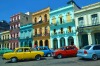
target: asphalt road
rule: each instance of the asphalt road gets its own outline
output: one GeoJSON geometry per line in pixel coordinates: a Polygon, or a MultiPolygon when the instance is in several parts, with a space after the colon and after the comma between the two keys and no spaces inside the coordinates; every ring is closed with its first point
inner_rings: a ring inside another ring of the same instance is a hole
{"type": "Polygon", "coordinates": [[[80,59],[76,57],[72,57],[60,59],[54,59],[51,57],[42,58],[42,60],[38,61],[32,60],[24,61],[20,61],[16,63],[11,63],[11,62],[6,60],[2,60],[0,56],[0,66],[100,66],[100,60],[95,61],[83,59],[80,59]]]}

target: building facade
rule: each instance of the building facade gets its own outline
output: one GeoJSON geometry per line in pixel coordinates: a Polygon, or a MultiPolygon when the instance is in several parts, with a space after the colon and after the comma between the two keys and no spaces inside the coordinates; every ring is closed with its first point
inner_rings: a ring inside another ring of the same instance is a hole
{"type": "Polygon", "coordinates": [[[96,44],[100,44],[100,2],[93,4],[83,7],[82,8],[81,10],[75,12],[75,19],[77,31],[78,41],[77,39],[80,48],[87,45],[96,44]]]}
{"type": "Polygon", "coordinates": [[[5,32],[1,32],[1,43],[0,47],[3,48],[9,48],[10,49],[11,48],[9,43],[10,37],[10,31],[3,31],[5,32]]]}
{"type": "Polygon", "coordinates": [[[19,47],[19,38],[20,26],[20,13],[15,15],[14,15],[10,17],[10,36],[11,34],[10,45],[11,49],[16,49],[14,48],[19,47]]]}
{"type": "Polygon", "coordinates": [[[32,45],[33,43],[32,44],[33,41],[32,37],[33,39],[33,29],[32,25],[33,27],[32,23],[30,23],[22,26],[20,26],[20,47],[33,47],[32,45]]]}
{"type": "Polygon", "coordinates": [[[74,2],[75,1],[69,1],[68,4],[69,5],[64,7],[51,11],[50,12],[50,34],[51,44],[51,48],[56,49],[61,47],[71,45],[69,44],[73,43],[77,46],[76,38],[77,40],[76,35],[76,31],[74,17],[74,9],[77,8],[78,10],[78,8],[74,2]]]}
{"type": "Polygon", "coordinates": [[[32,15],[33,29],[34,33],[33,31],[33,43],[37,45],[38,46],[46,46],[51,47],[50,44],[50,33],[49,20],[49,14],[50,8],[48,8],[50,7],[46,8],[37,12],[33,13],[32,15]]]}
{"type": "Polygon", "coordinates": [[[10,27],[8,26],[10,26],[9,23],[8,24],[5,20],[1,20],[3,21],[0,21],[0,32],[6,31],[9,30],[10,27]]]}
{"type": "Polygon", "coordinates": [[[19,40],[20,35],[19,37],[20,33],[20,26],[27,24],[32,22],[32,16],[30,12],[26,12],[28,13],[23,14],[25,13],[19,13],[12,16],[11,15],[10,22],[10,28],[11,40],[10,38],[11,49],[13,49],[17,47],[19,47],[19,42],[20,38],[19,40]]]}

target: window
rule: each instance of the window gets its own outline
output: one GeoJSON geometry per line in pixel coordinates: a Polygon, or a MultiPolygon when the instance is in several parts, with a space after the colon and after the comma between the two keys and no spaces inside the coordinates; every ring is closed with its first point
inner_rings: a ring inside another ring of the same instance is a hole
{"type": "Polygon", "coordinates": [[[61,34],[63,34],[63,28],[61,28],[61,34]]]}
{"type": "Polygon", "coordinates": [[[81,49],[84,49],[89,50],[91,46],[86,46],[81,49]]]}
{"type": "Polygon", "coordinates": [[[52,23],[55,24],[56,24],[56,18],[54,16],[52,19],[52,23]]]}
{"type": "Polygon", "coordinates": [[[56,29],[54,29],[54,34],[56,34],[56,29]]]}
{"type": "Polygon", "coordinates": [[[37,22],[37,18],[35,16],[35,21],[34,19],[35,23],[37,22]]]}
{"type": "Polygon", "coordinates": [[[30,51],[27,47],[26,49],[25,47],[24,52],[30,52],[30,51]]]}
{"type": "Polygon", "coordinates": [[[83,27],[84,25],[83,17],[80,17],[79,19],[78,17],[79,27],[83,27]]]}
{"type": "Polygon", "coordinates": [[[94,45],[93,50],[100,50],[100,46],[95,46],[94,45]]]}
{"type": "Polygon", "coordinates": [[[62,25],[62,17],[60,17],[60,22],[62,25]]]}
{"type": "Polygon", "coordinates": [[[69,12],[67,14],[67,22],[71,22],[71,16],[69,12]]]}
{"type": "Polygon", "coordinates": [[[15,52],[23,52],[23,51],[22,47],[21,49],[19,49],[15,52]]]}
{"type": "Polygon", "coordinates": [[[92,16],[91,14],[92,21],[92,25],[97,25],[98,23],[98,19],[97,14],[93,14],[92,16]]]}
{"type": "Polygon", "coordinates": [[[71,26],[68,26],[68,32],[71,33],[72,31],[71,26]]]}
{"type": "Polygon", "coordinates": [[[28,17],[26,17],[27,22],[28,21],[28,17]]]}
{"type": "Polygon", "coordinates": [[[47,22],[47,14],[45,14],[44,17],[45,22],[47,22]]]}

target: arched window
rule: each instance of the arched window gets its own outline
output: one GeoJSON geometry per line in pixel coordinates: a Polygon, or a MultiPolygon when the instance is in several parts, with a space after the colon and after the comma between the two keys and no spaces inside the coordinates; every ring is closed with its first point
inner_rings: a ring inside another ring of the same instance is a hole
{"type": "Polygon", "coordinates": [[[69,11],[67,14],[67,22],[71,22],[71,16],[69,11]]]}
{"type": "Polygon", "coordinates": [[[47,22],[47,14],[45,14],[44,17],[44,21],[47,22]]]}
{"type": "Polygon", "coordinates": [[[71,33],[72,31],[72,30],[71,26],[68,26],[68,32],[71,33]]]}
{"type": "Polygon", "coordinates": [[[56,18],[54,16],[52,19],[52,23],[55,24],[56,24],[56,18]]]}
{"type": "Polygon", "coordinates": [[[43,41],[41,39],[39,44],[41,45],[39,46],[43,46],[43,41]]]}
{"type": "Polygon", "coordinates": [[[74,39],[71,35],[69,38],[68,36],[68,45],[71,45],[72,41],[74,44],[74,39]]]}
{"type": "Polygon", "coordinates": [[[34,19],[35,23],[37,22],[37,18],[35,16],[35,21],[34,19]]]}
{"type": "Polygon", "coordinates": [[[49,46],[48,41],[49,40],[45,40],[45,46],[49,46]]]}

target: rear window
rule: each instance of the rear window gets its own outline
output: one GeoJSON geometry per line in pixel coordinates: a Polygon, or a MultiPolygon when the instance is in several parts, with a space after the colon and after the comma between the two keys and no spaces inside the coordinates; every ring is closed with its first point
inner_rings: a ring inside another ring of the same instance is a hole
{"type": "Polygon", "coordinates": [[[89,50],[91,46],[86,46],[81,49],[84,49],[89,50]]]}

